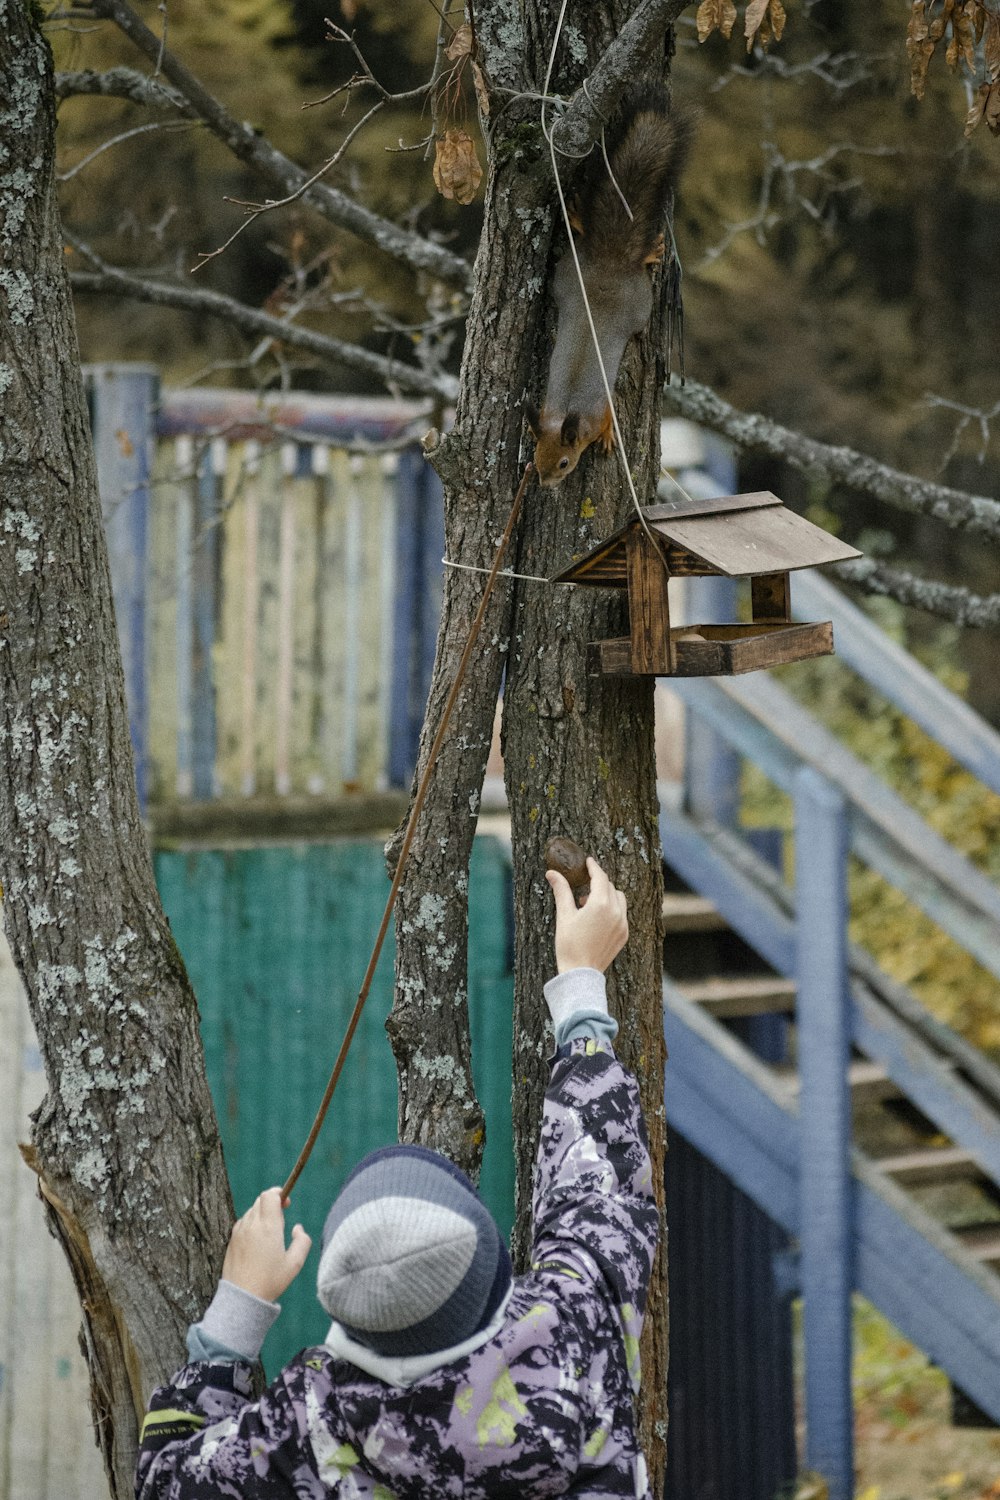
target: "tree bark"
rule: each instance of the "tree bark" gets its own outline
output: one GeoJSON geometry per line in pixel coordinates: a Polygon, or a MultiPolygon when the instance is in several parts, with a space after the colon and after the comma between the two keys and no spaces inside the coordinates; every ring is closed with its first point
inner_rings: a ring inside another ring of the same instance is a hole
{"type": "MultiPolygon", "coordinates": [[[[551,1045],[540,989],[553,968],[551,898],[543,879],[542,848],[548,834],[562,830],[587,845],[629,896],[632,939],[612,979],[612,1003],[621,1023],[618,1052],[640,1080],[657,1184],[662,1192],[664,1153],[661,908],[662,874],[656,804],[652,682],[587,678],[586,642],[623,631],[623,604],[614,596],[517,580],[499,590],[440,762],[397,909],[397,992],[389,1027],[400,1073],[400,1137],[437,1146],[475,1174],[482,1156],[482,1118],[471,1081],[466,991],[468,866],[496,699],[505,667],[504,744],[512,826],[517,934],[514,1070],[515,1159],[518,1165],[517,1250],[523,1262],[530,1208],[530,1180],[551,1045]]],[[[476,40],[492,90],[485,211],[454,428],[432,455],[444,484],[447,557],[487,567],[509,510],[524,458],[522,400],[544,390],[554,313],[547,278],[565,240],[536,100],[520,93],[541,90],[560,7],[552,0],[523,7],[521,31],[510,30],[510,6],[483,1],[475,9],[476,40]]],[[[516,560],[517,572],[546,577],[623,521],[631,504],[616,458],[597,458],[593,449],[578,473],[555,493],[528,488],[516,560]]],[[[618,408],[641,501],[653,498],[658,470],[659,393],[663,377],[661,317],[622,366],[618,408]]],[[[662,1488],[666,1405],[666,1245],[656,1268],[645,1338],[641,1428],[655,1494],[662,1488]]],[[[418,768],[419,775],[482,584],[482,575],[447,569],[442,621],[418,768]]],[[[625,0],[588,7],[586,61],[561,48],[552,86],[565,94],[577,87],[639,7],[625,0]]],[[[652,69],[662,74],[662,29],[652,69]]]]}
{"type": "Polygon", "coordinates": [[[138,1425],[149,1393],[183,1358],[183,1328],[210,1298],[232,1214],[216,1121],[205,1079],[195,1000],[160,905],[138,809],[104,535],[54,192],[54,117],[51,60],[29,0],[0,0],[0,245],[0,385],[5,413],[0,468],[0,863],[6,933],[25,984],[46,1070],[48,1093],[35,1118],[27,1159],[37,1172],[51,1227],[63,1243],[84,1309],[82,1342],[90,1370],[94,1420],[113,1495],[132,1495],[138,1425]]]}

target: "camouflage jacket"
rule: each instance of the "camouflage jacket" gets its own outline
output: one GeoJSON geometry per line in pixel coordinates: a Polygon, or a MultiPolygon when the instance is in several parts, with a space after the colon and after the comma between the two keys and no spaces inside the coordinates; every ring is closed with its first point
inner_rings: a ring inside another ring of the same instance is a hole
{"type": "Polygon", "coordinates": [[[585,1500],[615,1495],[650,1500],[645,1466],[637,1441],[633,1402],[639,1379],[638,1341],[659,1226],[636,1084],[604,1043],[579,1039],[557,1056],[546,1095],[534,1188],[534,1236],[531,1272],[517,1278],[499,1330],[480,1348],[404,1386],[389,1385],[321,1346],[306,1349],[290,1362],[258,1401],[250,1398],[252,1367],[244,1362],[197,1360],[154,1394],[143,1430],[136,1485],[137,1500],[212,1500],[223,1495],[258,1500],[336,1496],[340,1500],[439,1500],[445,1497],[509,1497],[513,1500],[569,1495],[585,1500]]]}

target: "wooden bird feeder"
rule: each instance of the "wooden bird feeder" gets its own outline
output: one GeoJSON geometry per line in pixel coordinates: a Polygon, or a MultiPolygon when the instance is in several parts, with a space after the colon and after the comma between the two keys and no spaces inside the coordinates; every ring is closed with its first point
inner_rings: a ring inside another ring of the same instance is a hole
{"type": "Polygon", "coordinates": [[[789,571],[859,557],[861,553],[784,507],[770,491],[700,500],[681,500],[649,506],[642,512],[656,547],[636,516],[589,554],[558,574],[552,582],[628,589],[630,636],[590,643],[590,671],[618,675],[688,676],[733,675],[833,652],[832,622],[796,623],[791,622],[789,571]],[[712,624],[671,627],[668,594],[670,577],[715,576],[751,578],[752,623],[712,624]]]}

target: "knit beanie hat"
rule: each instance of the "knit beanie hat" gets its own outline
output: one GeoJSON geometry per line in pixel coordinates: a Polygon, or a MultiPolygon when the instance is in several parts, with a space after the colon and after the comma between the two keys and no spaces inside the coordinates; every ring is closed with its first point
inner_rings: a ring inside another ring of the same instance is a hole
{"type": "Polygon", "coordinates": [[[427,1148],[403,1145],[383,1148],[368,1155],[351,1172],[328,1214],[322,1237],[317,1292],[322,1305],[353,1339],[382,1355],[400,1357],[434,1353],[461,1343],[490,1323],[511,1283],[511,1261],[498,1227],[467,1176],[444,1156],[427,1148]]]}

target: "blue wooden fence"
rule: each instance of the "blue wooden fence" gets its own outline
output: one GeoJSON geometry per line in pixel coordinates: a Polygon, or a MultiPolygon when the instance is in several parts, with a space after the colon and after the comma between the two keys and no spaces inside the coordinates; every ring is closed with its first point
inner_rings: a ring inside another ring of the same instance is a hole
{"type": "Polygon", "coordinates": [[[155,800],[343,795],[409,784],[433,659],[441,590],[443,525],[439,482],[413,443],[428,420],[426,405],[391,400],[294,395],[258,398],[246,392],[161,390],[155,370],[140,366],[94,366],[86,374],[127,682],[140,799],[155,800]]]}

